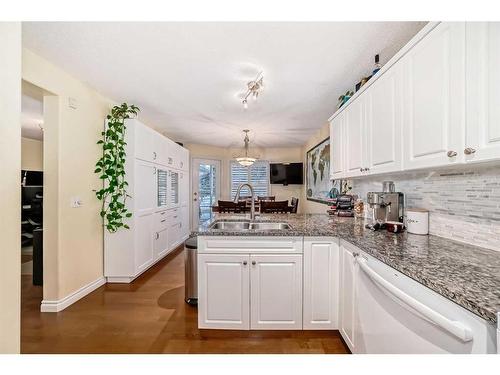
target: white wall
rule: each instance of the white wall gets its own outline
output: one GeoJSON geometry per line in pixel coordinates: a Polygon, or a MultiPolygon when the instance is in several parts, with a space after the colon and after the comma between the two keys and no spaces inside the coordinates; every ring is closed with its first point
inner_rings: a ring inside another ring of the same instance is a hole
{"type": "Polygon", "coordinates": [[[0,166],[0,206],[1,210],[0,221],[1,234],[0,239],[0,353],[19,353],[20,349],[20,256],[21,245],[20,240],[20,209],[21,193],[20,180],[21,158],[21,126],[20,122],[21,106],[21,24],[0,22],[0,166]]]}
{"type": "Polygon", "coordinates": [[[43,171],[43,141],[32,139],[22,137],[21,140],[21,169],[25,170],[38,171],[43,171]]]}
{"type": "Polygon", "coordinates": [[[22,63],[22,78],[28,82],[54,94],[44,97],[44,182],[45,186],[44,203],[44,247],[46,256],[44,260],[44,300],[59,300],[103,276],[103,231],[99,216],[100,204],[92,190],[100,188],[101,182],[93,172],[95,163],[102,152],[96,142],[100,136],[104,119],[113,103],[86,85],[31,51],[24,49],[22,63]],[[80,197],[84,205],[79,208],[70,208],[71,197],[80,197]],[[68,107],[69,97],[76,99],[77,109],[68,107]]]}

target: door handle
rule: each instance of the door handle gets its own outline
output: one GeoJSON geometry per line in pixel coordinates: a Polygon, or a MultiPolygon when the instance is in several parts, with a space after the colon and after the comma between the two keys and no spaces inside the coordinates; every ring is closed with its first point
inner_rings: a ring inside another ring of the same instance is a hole
{"type": "Polygon", "coordinates": [[[153,160],[156,160],[157,156],[157,153],[155,152],[153,152],[153,160]]]}
{"type": "Polygon", "coordinates": [[[256,265],[256,261],[252,261],[252,265],[256,265]]]}

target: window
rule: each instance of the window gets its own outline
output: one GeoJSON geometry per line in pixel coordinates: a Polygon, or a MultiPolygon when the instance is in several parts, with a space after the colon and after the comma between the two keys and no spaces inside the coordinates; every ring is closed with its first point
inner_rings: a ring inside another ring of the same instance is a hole
{"type": "MultiPolygon", "coordinates": [[[[242,166],[235,161],[232,161],[230,165],[231,179],[231,196],[234,200],[238,186],[243,183],[249,183],[254,187],[255,195],[258,196],[267,196],[269,187],[269,162],[265,161],[256,161],[252,166],[248,167],[242,166]]],[[[246,187],[242,189],[240,196],[250,196],[250,190],[246,187]]]]}

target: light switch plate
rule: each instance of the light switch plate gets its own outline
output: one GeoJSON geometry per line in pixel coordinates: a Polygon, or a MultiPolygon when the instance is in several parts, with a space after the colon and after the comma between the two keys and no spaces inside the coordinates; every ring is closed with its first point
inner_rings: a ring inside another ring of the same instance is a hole
{"type": "Polygon", "coordinates": [[[70,206],[73,208],[78,208],[82,206],[83,204],[83,203],[80,197],[76,196],[75,197],[71,197],[70,206]]]}

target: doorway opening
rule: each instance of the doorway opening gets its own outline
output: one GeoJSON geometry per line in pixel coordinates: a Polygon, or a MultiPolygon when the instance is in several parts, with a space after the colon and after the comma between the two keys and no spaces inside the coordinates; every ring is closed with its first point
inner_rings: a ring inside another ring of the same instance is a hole
{"type": "Polygon", "coordinates": [[[21,123],[21,171],[20,175],[21,191],[21,276],[22,291],[31,291],[42,296],[41,290],[43,282],[43,122],[43,89],[22,80],[21,123]]]}

